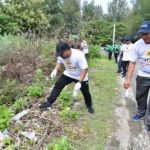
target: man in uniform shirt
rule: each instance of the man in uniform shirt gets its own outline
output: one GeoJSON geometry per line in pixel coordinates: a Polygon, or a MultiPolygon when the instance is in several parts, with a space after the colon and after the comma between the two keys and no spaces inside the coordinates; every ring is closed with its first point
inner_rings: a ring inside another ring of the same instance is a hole
{"type": "Polygon", "coordinates": [[[66,42],[62,42],[62,41],[58,43],[56,47],[56,54],[58,57],[57,63],[55,68],[52,72],[51,74],[51,78],[55,77],[57,73],[57,72],[61,70],[62,65],[64,65],[65,69],[66,69],[61,76],[57,81],[50,95],[45,103],[40,106],[40,108],[44,110],[47,109],[52,106],[53,103],[59,95],[64,87],[72,82],[74,82],[76,83],[74,89],[74,95],[76,95],[78,90],[82,90],[81,91],[84,97],[85,103],[87,107],[89,113],[94,113],[94,109],[92,107],[92,102],[91,95],[89,91],[88,78],[88,67],[86,59],[84,55],[81,51],[72,49],[70,47],[66,42]]]}
{"type": "Polygon", "coordinates": [[[126,88],[127,89],[130,85],[131,81],[131,77],[135,68],[136,60],[139,60],[138,73],[136,80],[136,99],[138,108],[137,113],[133,116],[132,120],[134,121],[138,121],[142,119],[145,115],[147,110],[147,128],[150,133],[150,102],[147,107],[147,103],[148,95],[150,88],[150,21],[144,21],[139,30],[139,31],[141,35],[141,39],[137,41],[134,45],[132,50],[128,72],[126,79],[124,83],[124,88],[126,88]]]}

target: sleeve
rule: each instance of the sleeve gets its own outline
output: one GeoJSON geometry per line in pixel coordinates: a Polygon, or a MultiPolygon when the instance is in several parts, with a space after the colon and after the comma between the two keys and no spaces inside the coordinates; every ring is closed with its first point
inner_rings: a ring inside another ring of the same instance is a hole
{"type": "Polygon", "coordinates": [[[81,54],[79,58],[78,56],[79,60],[78,59],[79,63],[78,64],[81,69],[87,69],[88,67],[87,61],[84,54],[81,54]]]}
{"type": "Polygon", "coordinates": [[[130,61],[132,62],[136,62],[136,61],[138,58],[138,50],[137,45],[134,44],[132,47],[131,53],[129,54],[131,54],[130,57],[130,61]]]}
{"type": "Polygon", "coordinates": [[[63,58],[59,57],[58,56],[57,63],[62,64],[62,59],[63,58]]]}

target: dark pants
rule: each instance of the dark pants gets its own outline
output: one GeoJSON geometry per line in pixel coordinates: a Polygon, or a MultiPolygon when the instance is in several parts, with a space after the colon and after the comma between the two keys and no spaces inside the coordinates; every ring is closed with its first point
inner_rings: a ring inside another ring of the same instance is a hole
{"type": "Polygon", "coordinates": [[[115,63],[117,63],[118,53],[114,53],[115,63]]]}
{"type": "Polygon", "coordinates": [[[125,77],[126,75],[129,63],[129,61],[122,61],[122,63],[123,73],[122,73],[125,77]]]}
{"type": "Polygon", "coordinates": [[[122,72],[122,58],[123,56],[121,54],[119,61],[117,62],[118,66],[118,73],[121,72],[122,72]]]}
{"type": "MultiPolygon", "coordinates": [[[[61,76],[56,83],[49,97],[48,98],[48,102],[52,104],[60,94],[62,90],[64,87],[72,82],[78,83],[77,82],[79,81],[77,80],[64,75],[61,75],[61,76]]],[[[91,93],[90,95],[88,81],[83,81],[81,84],[81,89],[80,89],[84,97],[85,103],[87,107],[88,107],[92,106],[91,93]]]]}
{"type": "Polygon", "coordinates": [[[108,59],[111,60],[112,56],[112,52],[110,50],[108,53],[108,59]]]}
{"type": "Polygon", "coordinates": [[[143,115],[141,116],[145,116],[147,110],[147,123],[150,124],[150,102],[147,107],[147,103],[148,95],[150,88],[150,79],[149,77],[145,77],[137,76],[136,81],[136,98],[138,109],[138,114],[143,115]],[[147,108],[148,106],[148,110],[147,108]]]}

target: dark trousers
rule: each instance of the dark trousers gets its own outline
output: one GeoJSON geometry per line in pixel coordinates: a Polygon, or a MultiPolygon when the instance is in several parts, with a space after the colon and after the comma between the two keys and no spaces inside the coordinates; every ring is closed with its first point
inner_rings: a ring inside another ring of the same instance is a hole
{"type": "MultiPolygon", "coordinates": [[[[77,80],[64,75],[61,75],[61,76],[55,84],[55,85],[49,97],[48,98],[48,102],[52,104],[60,94],[62,90],[64,87],[72,82],[78,83],[77,82],[79,81],[77,80]]],[[[87,107],[88,107],[92,106],[91,93],[90,95],[88,81],[83,81],[81,84],[81,89],[80,89],[84,97],[85,103],[87,107]]]]}
{"type": "Polygon", "coordinates": [[[129,61],[122,61],[122,63],[123,73],[122,73],[125,77],[126,75],[129,63],[129,61]]]}
{"type": "Polygon", "coordinates": [[[148,94],[150,89],[150,79],[149,77],[145,77],[137,76],[136,81],[136,98],[138,109],[138,114],[143,115],[141,116],[145,116],[147,110],[147,123],[150,124],[150,103],[147,105],[148,94]]]}
{"type": "Polygon", "coordinates": [[[122,72],[122,56],[121,54],[119,61],[117,62],[118,66],[118,72],[122,72]]]}
{"type": "Polygon", "coordinates": [[[112,56],[112,52],[110,50],[108,53],[108,59],[111,60],[112,56]]]}
{"type": "Polygon", "coordinates": [[[118,53],[114,53],[115,63],[117,63],[118,53]]]}

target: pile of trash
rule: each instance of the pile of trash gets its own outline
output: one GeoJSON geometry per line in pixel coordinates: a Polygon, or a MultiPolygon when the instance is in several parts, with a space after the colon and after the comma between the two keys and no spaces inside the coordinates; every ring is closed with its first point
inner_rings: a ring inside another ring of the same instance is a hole
{"type": "Polygon", "coordinates": [[[8,145],[6,145],[3,143],[3,139],[7,136],[9,136],[11,139],[11,144],[13,144],[16,150],[17,149],[36,149],[34,150],[44,149],[45,146],[50,143],[50,140],[52,136],[57,137],[61,136],[63,132],[64,128],[63,122],[59,116],[59,108],[56,107],[47,111],[41,111],[39,108],[40,102],[39,104],[39,100],[31,109],[27,109],[17,114],[13,117],[11,119],[11,128],[10,126],[9,131],[7,130],[3,131],[5,132],[0,132],[0,149],[6,149],[8,145]]]}

